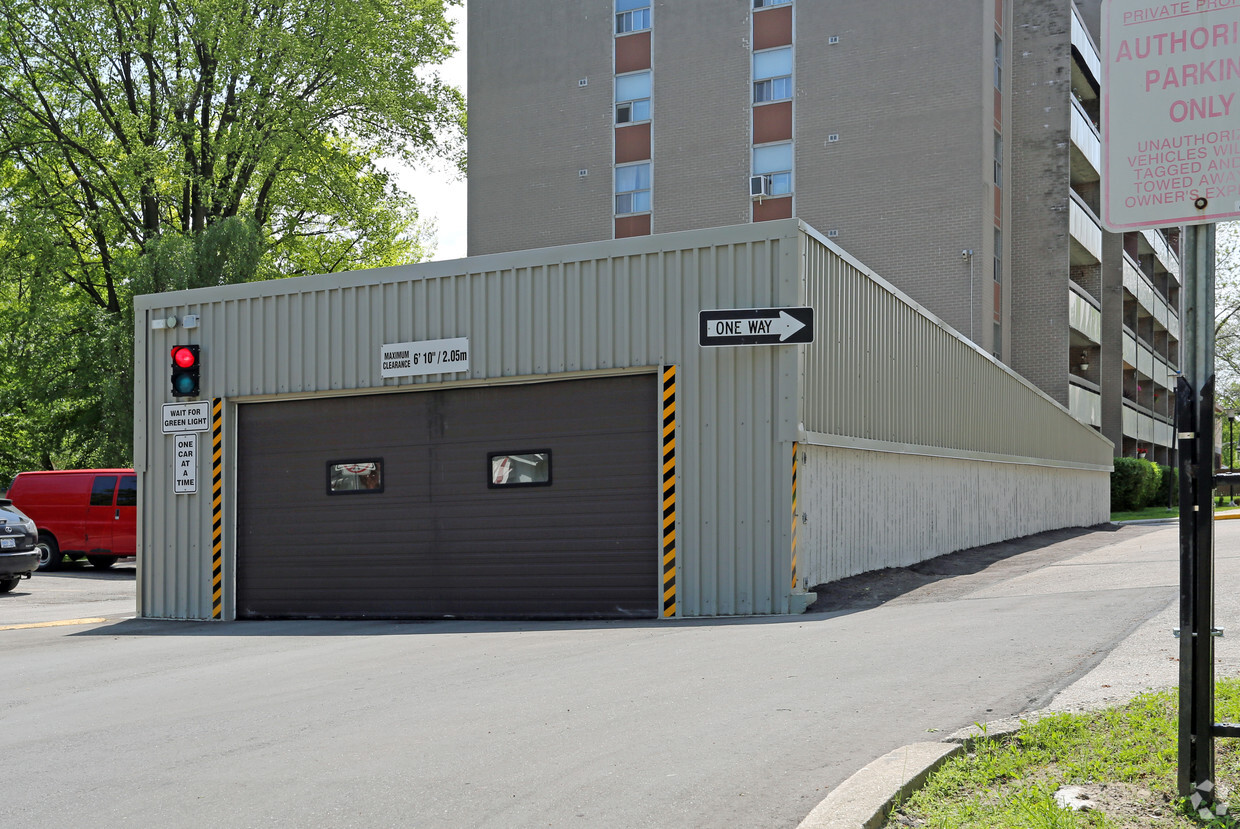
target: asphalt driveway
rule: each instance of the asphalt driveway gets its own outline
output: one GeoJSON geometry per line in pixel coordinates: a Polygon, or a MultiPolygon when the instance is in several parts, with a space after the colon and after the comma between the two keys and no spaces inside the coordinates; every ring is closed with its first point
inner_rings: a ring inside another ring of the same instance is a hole
{"type": "MultiPolygon", "coordinates": [[[[1149,526],[1048,534],[842,585],[807,615],[761,619],[594,623],[366,622],[173,622],[124,619],[133,579],[97,579],[77,597],[70,577],[37,576],[0,602],[1,659],[7,703],[0,717],[0,772],[21,783],[6,797],[5,825],[74,826],[794,827],[832,787],[874,758],[898,746],[1042,706],[1176,600],[1178,530],[1149,526]],[[67,590],[62,621],[104,616],[108,621],[12,628],[53,621],[48,597],[67,590]]],[[[1240,558],[1227,551],[1240,539],[1240,522],[1218,523],[1220,590],[1236,590],[1240,558]]]]}

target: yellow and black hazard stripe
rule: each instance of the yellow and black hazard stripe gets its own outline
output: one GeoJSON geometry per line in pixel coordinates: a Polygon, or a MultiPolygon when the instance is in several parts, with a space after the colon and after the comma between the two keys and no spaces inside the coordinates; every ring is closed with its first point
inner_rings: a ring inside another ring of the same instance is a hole
{"type": "Polygon", "coordinates": [[[662,434],[663,460],[662,470],[663,504],[663,604],[662,617],[667,618],[675,617],[677,612],[676,559],[675,429],[676,425],[676,408],[675,395],[676,366],[667,366],[663,373],[663,430],[662,434]]]}
{"type": "Polygon", "coordinates": [[[212,582],[212,619],[217,620],[222,619],[222,398],[214,398],[212,410],[212,582]]]}
{"type": "Polygon", "coordinates": [[[797,588],[798,574],[798,556],[797,543],[798,515],[798,470],[799,466],[798,451],[798,444],[794,442],[792,456],[792,516],[790,544],[791,548],[791,585],[793,590],[797,588]]]}

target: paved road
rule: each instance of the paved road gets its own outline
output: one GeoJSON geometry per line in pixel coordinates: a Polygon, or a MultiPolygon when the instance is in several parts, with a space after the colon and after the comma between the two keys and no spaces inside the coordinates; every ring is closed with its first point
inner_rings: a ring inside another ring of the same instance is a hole
{"type": "MultiPolygon", "coordinates": [[[[1176,601],[1177,529],[1173,526],[1052,534],[1041,547],[1023,543],[918,569],[907,591],[879,605],[775,619],[583,624],[324,622],[197,623],[126,620],[97,624],[0,630],[0,773],[8,782],[2,823],[17,826],[631,827],[794,827],[828,791],[864,764],[898,746],[1047,704],[1056,691],[1083,676],[1132,631],[1176,601]]],[[[0,626],[45,619],[48,603],[35,598],[73,580],[49,574],[0,599],[0,626]]],[[[1240,556],[1222,552],[1240,544],[1240,522],[1219,522],[1220,591],[1240,583],[1240,556]]],[[[108,603],[69,599],[65,618],[89,617],[108,603]]],[[[108,583],[132,604],[132,578],[108,583]]]]}
{"type": "Polygon", "coordinates": [[[38,572],[32,580],[22,580],[10,595],[0,595],[0,627],[65,620],[100,618],[116,620],[135,616],[136,606],[135,586],[136,568],[133,559],[126,559],[106,570],[99,570],[85,563],[71,563],[63,570],[52,572],[38,572]]]}

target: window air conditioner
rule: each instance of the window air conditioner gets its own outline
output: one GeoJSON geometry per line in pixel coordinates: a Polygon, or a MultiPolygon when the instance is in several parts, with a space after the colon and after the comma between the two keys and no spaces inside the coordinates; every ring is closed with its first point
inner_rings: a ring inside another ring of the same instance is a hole
{"type": "Polygon", "coordinates": [[[754,175],[749,178],[750,193],[751,197],[761,197],[770,195],[770,178],[765,175],[754,175]]]}

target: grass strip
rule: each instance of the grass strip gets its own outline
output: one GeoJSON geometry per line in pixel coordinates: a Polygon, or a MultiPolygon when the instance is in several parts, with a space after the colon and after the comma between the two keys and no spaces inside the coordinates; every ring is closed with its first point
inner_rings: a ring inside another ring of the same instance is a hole
{"type": "MultiPolygon", "coordinates": [[[[1111,513],[1110,521],[1146,520],[1151,519],[1178,519],[1178,505],[1169,509],[1164,506],[1154,506],[1132,511],[1117,511],[1111,513]]],[[[1229,502],[1222,505],[1215,504],[1214,509],[1215,514],[1227,513],[1240,511],[1240,506],[1232,506],[1229,502]]]]}
{"type": "MultiPolygon", "coordinates": [[[[1080,714],[1053,714],[1025,724],[1010,738],[977,740],[971,751],[949,761],[931,776],[926,785],[893,811],[886,828],[969,829],[1185,829],[1192,827],[1235,829],[1240,826],[1231,816],[1206,820],[1197,816],[1177,797],[1177,690],[1141,695],[1122,707],[1080,714]],[[1071,811],[1056,801],[1055,794],[1066,787],[1079,787],[1089,806],[1087,811],[1071,811]]],[[[1219,802],[1226,802],[1240,777],[1240,739],[1219,738],[1215,740],[1219,802]]],[[[1216,683],[1216,721],[1240,721],[1240,679],[1227,679],[1216,683]]]]}

